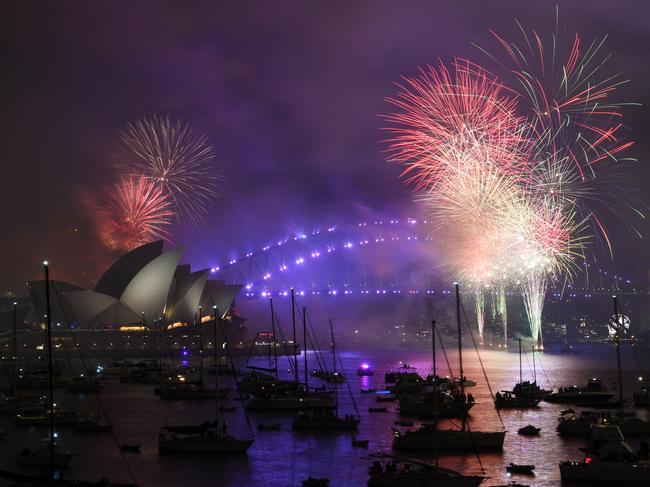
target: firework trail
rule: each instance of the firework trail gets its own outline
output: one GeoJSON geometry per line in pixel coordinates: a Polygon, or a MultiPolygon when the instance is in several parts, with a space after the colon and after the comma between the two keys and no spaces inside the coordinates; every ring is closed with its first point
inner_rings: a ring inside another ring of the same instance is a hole
{"type": "Polygon", "coordinates": [[[150,118],[143,118],[129,124],[120,132],[116,155],[116,168],[123,174],[133,176],[143,176],[156,184],[174,205],[177,217],[187,217],[197,224],[205,217],[218,194],[217,190],[220,177],[216,174],[214,165],[215,154],[206,137],[194,134],[189,126],[181,121],[155,115],[150,118]]]}
{"type": "Polygon", "coordinates": [[[142,177],[125,176],[119,180],[109,195],[108,201],[102,205],[97,213],[100,237],[109,251],[126,252],[152,241],[160,239],[168,239],[170,226],[174,217],[171,202],[159,186],[149,179],[142,177]]]}

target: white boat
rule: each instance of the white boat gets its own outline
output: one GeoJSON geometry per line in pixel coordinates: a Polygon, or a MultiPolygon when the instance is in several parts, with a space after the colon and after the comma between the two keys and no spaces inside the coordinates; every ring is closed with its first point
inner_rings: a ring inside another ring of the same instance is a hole
{"type": "Polygon", "coordinates": [[[612,398],[614,394],[607,392],[600,379],[592,378],[585,387],[575,385],[561,388],[555,393],[551,394],[543,399],[548,402],[563,403],[595,402],[606,401],[612,398]]]}

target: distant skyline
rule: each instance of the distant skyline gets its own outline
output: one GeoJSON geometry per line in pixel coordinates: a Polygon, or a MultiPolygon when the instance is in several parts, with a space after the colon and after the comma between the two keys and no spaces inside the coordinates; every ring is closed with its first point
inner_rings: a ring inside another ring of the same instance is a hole
{"type": "MultiPolygon", "coordinates": [[[[56,278],[87,285],[97,241],[82,205],[83,195],[105,191],[111,180],[111,148],[121,127],[140,117],[163,113],[186,121],[213,144],[225,179],[210,217],[201,225],[176,226],[172,243],[188,245],[184,260],[199,268],[236,250],[258,247],[289,232],[378,216],[402,217],[419,214],[409,189],[399,180],[400,168],[385,162],[381,114],[390,110],[384,99],[394,94],[401,76],[416,74],[418,67],[461,56],[483,62],[487,60],[471,43],[490,43],[489,30],[516,35],[515,18],[528,27],[544,33],[554,29],[555,5],[500,0],[488,9],[483,2],[278,2],[191,2],[76,2],[60,5],[24,2],[7,6],[0,22],[6,35],[2,102],[4,127],[3,176],[0,180],[0,207],[6,232],[1,245],[0,290],[23,291],[25,280],[40,276],[39,263],[47,256],[56,278]]],[[[650,49],[650,5],[646,2],[576,1],[559,3],[560,21],[568,32],[578,31],[585,41],[608,34],[604,50],[612,55],[608,69],[631,81],[619,89],[618,99],[643,104],[627,110],[630,133],[636,144],[629,153],[639,161],[632,180],[648,187],[650,144],[650,69],[644,61],[650,49]]],[[[646,242],[625,233],[615,238],[613,263],[605,251],[597,250],[600,266],[629,276],[643,284],[650,262],[646,242]]]]}

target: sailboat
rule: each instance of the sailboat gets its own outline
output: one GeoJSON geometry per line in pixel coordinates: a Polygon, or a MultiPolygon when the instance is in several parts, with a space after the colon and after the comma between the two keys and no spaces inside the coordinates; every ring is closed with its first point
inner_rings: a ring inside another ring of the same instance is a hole
{"type": "MultiPolygon", "coordinates": [[[[338,416],[338,388],[335,384],[335,410],[316,411],[308,413],[303,411],[293,420],[293,428],[300,430],[326,430],[330,431],[337,430],[356,430],[360,421],[359,417],[350,414],[343,417],[338,416]]],[[[333,373],[336,373],[336,350],[334,338],[332,320],[330,322],[331,345],[333,361],[333,373]]],[[[307,369],[306,311],[303,307],[303,325],[305,340],[305,376],[307,369]]]]}
{"type": "MultiPolygon", "coordinates": [[[[467,450],[502,449],[506,431],[470,431],[467,424],[467,417],[463,416],[461,429],[439,429],[435,420],[433,424],[423,425],[419,430],[409,430],[405,432],[395,432],[393,446],[394,450],[411,451],[467,450]]],[[[459,359],[460,377],[464,377],[463,369],[459,287],[457,283],[455,287],[459,359]]],[[[461,381],[461,395],[465,395],[463,385],[461,381]]]]}
{"type": "MultiPolygon", "coordinates": [[[[615,341],[616,347],[618,383],[618,401],[614,404],[620,409],[617,415],[604,414],[598,415],[588,411],[582,411],[581,415],[570,414],[561,416],[556,429],[561,435],[570,436],[585,436],[590,434],[594,425],[607,424],[618,426],[624,436],[645,436],[650,435],[650,421],[637,417],[628,417],[624,415],[623,387],[621,361],[620,346],[620,336],[624,329],[614,324],[616,330],[615,341]]],[[[615,318],[619,316],[617,299],[615,295],[613,301],[615,318]]],[[[608,393],[610,397],[614,395],[608,393]]]]}
{"type": "MultiPolygon", "coordinates": [[[[453,418],[464,417],[474,405],[474,401],[468,401],[466,395],[457,393],[453,394],[442,391],[443,384],[446,385],[437,375],[436,360],[436,321],[432,319],[432,361],[433,361],[431,382],[433,389],[432,393],[427,393],[423,395],[400,395],[399,400],[399,411],[401,415],[434,415],[439,418],[453,418]]],[[[454,392],[460,390],[452,386],[454,392]]]]}
{"type": "MultiPolygon", "coordinates": [[[[200,360],[199,380],[195,383],[189,382],[185,380],[176,380],[166,383],[155,389],[155,393],[162,399],[183,399],[187,400],[194,399],[213,399],[217,397],[224,400],[230,392],[230,388],[218,388],[220,387],[211,388],[205,387],[204,378],[204,353],[202,323],[202,307],[198,308],[198,320],[195,320],[199,328],[199,336],[200,350],[199,354],[200,360]]],[[[184,379],[184,376],[180,376],[184,379]]]]}
{"type": "MultiPolygon", "coordinates": [[[[217,394],[215,402],[215,420],[196,426],[165,426],[159,436],[159,452],[190,453],[204,453],[245,454],[254,442],[254,438],[238,438],[227,432],[227,423],[219,424],[219,398],[217,394]]],[[[213,347],[215,363],[219,363],[218,356],[217,335],[217,321],[221,321],[215,305],[214,310],[214,340],[213,347]]],[[[216,390],[219,385],[219,367],[215,369],[216,390]]],[[[224,330],[224,337],[227,346],[227,335],[224,330]]]]}
{"type": "Polygon", "coordinates": [[[26,448],[21,451],[16,460],[16,465],[20,467],[45,468],[62,468],[67,466],[76,454],[61,446],[58,441],[57,442],[56,433],[53,445],[50,444],[50,439],[46,438],[41,441],[37,449],[31,450],[26,448]]]}
{"type": "MultiPolygon", "coordinates": [[[[295,387],[281,390],[271,389],[263,389],[256,392],[251,392],[252,398],[246,405],[247,409],[255,411],[281,411],[330,410],[335,408],[335,404],[330,391],[310,391],[306,388],[301,386],[299,380],[299,368],[297,352],[297,348],[293,347],[294,353],[293,357],[294,381],[295,387]]],[[[293,344],[297,343],[296,339],[295,298],[294,290],[292,288],[291,293],[292,321],[293,335],[293,344]]],[[[307,386],[307,370],[305,370],[305,382],[304,386],[307,386]]]]}
{"type": "Polygon", "coordinates": [[[648,485],[650,481],[650,462],[648,458],[647,442],[645,451],[641,448],[637,453],[625,442],[624,437],[619,428],[613,425],[599,425],[592,427],[591,432],[594,443],[592,447],[586,448],[581,448],[585,455],[583,461],[565,461],[560,463],[559,467],[562,480],[572,481],[618,483],[624,485],[648,485]]]}
{"type": "Polygon", "coordinates": [[[49,418],[49,438],[42,440],[37,450],[23,449],[16,460],[17,466],[34,467],[45,467],[49,466],[50,471],[49,480],[57,478],[57,468],[67,466],[75,454],[61,446],[54,428],[56,415],[54,399],[53,358],[51,324],[51,314],[49,284],[49,269],[48,262],[44,260],[43,264],[45,276],[46,294],[46,320],[48,379],[48,395],[49,407],[46,414],[49,418]]]}
{"type": "Polygon", "coordinates": [[[383,465],[381,460],[375,460],[369,470],[370,478],[368,482],[368,487],[478,487],[486,478],[481,476],[464,476],[457,471],[420,461],[383,454],[374,456],[387,460],[383,465]]]}
{"type": "Polygon", "coordinates": [[[544,399],[550,395],[554,391],[543,389],[537,384],[536,377],[535,354],[535,347],[532,347],[533,375],[533,381],[522,381],[522,367],[521,356],[522,352],[521,339],[519,339],[519,366],[520,372],[519,377],[519,381],[513,388],[512,393],[518,398],[544,399]]]}
{"type": "Polygon", "coordinates": [[[522,352],[521,339],[518,339],[519,351],[519,382],[515,385],[515,389],[519,387],[519,395],[513,391],[505,391],[497,392],[494,402],[497,409],[508,408],[533,408],[538,406],[541,398],[539,397],[540,391],[545,391],[537,386],[536,380],[532,382],[526,381],[525,384],[522,380],[522,352]]]}

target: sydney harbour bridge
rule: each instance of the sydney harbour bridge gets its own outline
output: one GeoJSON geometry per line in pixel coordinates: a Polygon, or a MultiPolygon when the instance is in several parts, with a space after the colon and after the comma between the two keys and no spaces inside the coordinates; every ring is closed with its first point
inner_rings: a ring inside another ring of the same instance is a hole
{"type": "MultiPolygon", "coordinates": [[[[244,284],[244,288],[238,298],[238,304],[260,320],[270,297],[280,303],[289,300],[292,289],[299,300],[322,310],[322,317],[339,314],[356,323],[370,319],[387,321],[399,327],[408,322],[420,329],[426,328],[432,314],[452,323],[453,305],[453,284],[436,250],[440,243],[433,224],[425,219],[392,217],[367,220],[349,224],[334,224],[307,231],[295,231],[275,238],[256,248],[248,248],[224,256],[211,267],[212,276],[230,283],[244,284]]],[[[557,326],[553,317],[553,304],[564,303],[587,305],[600,297],[605,304],[613,291],[624,293],[632,291],[632,283],[626,277],[595,268],[590,270],[590,284],[586,286],[579,282],[550,288],[547,293],[550,326],[557,326]]],[[[520,290],[514,287],[507,291],[509,325],[516,335],[518,329],[525,335],[528,326],[520,290]]],[[[504,336],[503,324],[498,322],[495,306],[496,298],[488,292],[486,300],[487,332],[504,336]]],[[[468,321],[477,326],[472,293],[466,293],[463,299],[468,321]]]]}

